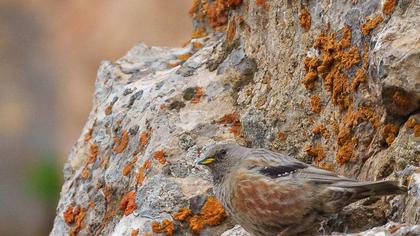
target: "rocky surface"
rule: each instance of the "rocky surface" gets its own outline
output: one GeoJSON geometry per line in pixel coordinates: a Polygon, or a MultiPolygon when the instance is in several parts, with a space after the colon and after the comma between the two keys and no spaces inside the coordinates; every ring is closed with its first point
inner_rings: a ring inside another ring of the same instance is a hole
{"type": "Polygon", "coordinates": [[[79,234],[146,235],[151,234],[174,235],[248,235],[237,226],[226,217],[224,210],[212,196],[211,177],[206,169],[194,164],[202,148],[213,142],[231,141],[254,147],[265,147],[294,157],[340,174],[363,180],[393,179],[411,187],[407,195],[365,200],[349,206],[326,223],[320,233],[367,231],[362,235],[407,235],[418,231],[419,218],[420,160],[420,33],[420,4],[416,1],[303,1],[219,1],[211,2],[196,0],[190,10],[195,28],[192,41],[184,47],[176,49],[149,47],[140,43],[115,62],[103,62],[99,70],[92,111],[80,138],[75,145],[64,170],[65,178],[52,235],[79,234]]]}

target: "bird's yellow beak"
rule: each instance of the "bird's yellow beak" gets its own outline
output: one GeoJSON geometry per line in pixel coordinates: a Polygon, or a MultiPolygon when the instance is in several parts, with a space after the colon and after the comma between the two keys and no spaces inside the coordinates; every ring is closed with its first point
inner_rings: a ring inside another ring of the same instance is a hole
{"type": "Polygon", "coordinates": [[[214,162],[216,159],[215,157],[209,157],[198,161],[197,163],[201,165],[208,165],[214,162]]]}

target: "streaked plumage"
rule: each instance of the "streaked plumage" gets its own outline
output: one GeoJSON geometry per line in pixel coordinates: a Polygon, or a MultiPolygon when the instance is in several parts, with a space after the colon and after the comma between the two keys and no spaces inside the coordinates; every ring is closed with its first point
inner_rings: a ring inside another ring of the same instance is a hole
{"type": "Polygon", "coordinates": [[[252,149],[233,144],[218,144],[208,147],[199,163],[208,165],[213,175],[216,195],[224,206],[231,217],[246,230],[256,236],[297,235],[311,234],[318,228],[321,216],[334,213],[351,203],[370,196],[376,196],[405,193],[406,189],[390,181],[368,182],[361,182],[337,175],[333,173],[301,162],[291,157],[273,152],[265,149],[252,149]]]}

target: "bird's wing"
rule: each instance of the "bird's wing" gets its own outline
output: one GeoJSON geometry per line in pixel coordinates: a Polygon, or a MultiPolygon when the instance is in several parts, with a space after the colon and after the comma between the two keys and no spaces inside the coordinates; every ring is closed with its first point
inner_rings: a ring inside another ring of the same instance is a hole
{"type": "Polygon", "coordinates": [[[233,181],[233,187],[232,204],[238,216],[244,221],[251,221],[260,225],[265,225],[273,228],[286,227],[291,224],[298,222],[312,213],[312,198],[310,189],[305,188],[303,183],[289,185],[289,183],[275,181],[269,177],[255,171],[247,169],[239,169],[234,174],[233,181]]]}
{"type": "Polygon", "coordinates": [[[339,176],[332,172],[304,163],[293,158],[292,157],[277,153],[264,149],[256,149],[251,151],[250,151],[248,160],[256,160],[249,163],[249,167],[256,170],[261,174],[274,179],[288,178],[299,179],[315,183],[324,184],[333,184],[339,182],[355,182],[357,181],[341,176],[339,176]]]}

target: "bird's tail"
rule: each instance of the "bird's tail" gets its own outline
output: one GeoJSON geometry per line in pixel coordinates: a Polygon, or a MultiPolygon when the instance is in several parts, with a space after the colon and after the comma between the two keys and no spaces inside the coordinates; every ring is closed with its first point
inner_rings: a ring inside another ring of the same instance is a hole
{"type": "Polygon", "coordinates": [[[341,187],[345,188],[349,190],[353,190],[355,194],[353,199],[356,200],[372,196],[380,196],[398,194],[402,194],[407,193],[407,189],[405,186],[401,186],[395,181],[378,181],[376,182],[347,182],[337,183],[336,187],[341,187]]]}
{"type": "Polygon", "coordinates": [[[361,182],[350,180],[342,180],[344,181],[339,181],[329,186],[327,191],[323,192],[323,194],[326,194],[328,200],[322,206],[322,210],[326,212],[335,212],[340,209],[349,204],[362,199],[373,196],[380,196],[398,194],[403,194],[407,192],[407,188],[403,186],[399,186],[397,182],[391,181],[365,182],[361,182]]]}

